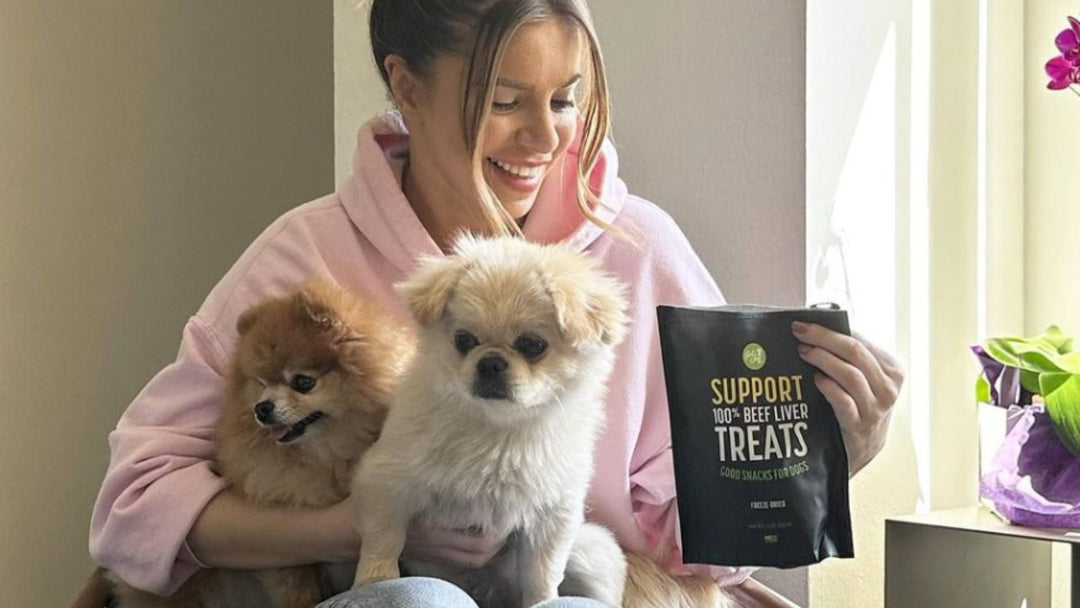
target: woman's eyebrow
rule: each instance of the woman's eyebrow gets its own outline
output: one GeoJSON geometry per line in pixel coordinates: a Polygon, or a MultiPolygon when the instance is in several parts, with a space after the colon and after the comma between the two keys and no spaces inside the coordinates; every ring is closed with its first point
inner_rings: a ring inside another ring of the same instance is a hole
{"type": "MultiPolygon", "coordinates": [[[[506,78],[501,77],[497,79],[496,85],[524,91],[530,90],[532,87],[528,85],[506,78]]],[[[580,74],[576,74],[565,84],[559,87],[560,89],[569,87],[577,83],[582,77],[580,74]]]]}

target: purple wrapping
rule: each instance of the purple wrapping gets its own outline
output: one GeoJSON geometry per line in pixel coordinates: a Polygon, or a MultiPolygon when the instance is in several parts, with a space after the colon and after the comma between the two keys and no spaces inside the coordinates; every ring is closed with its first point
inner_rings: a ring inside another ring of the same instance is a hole
{"type": "Polygon", "coordinates": [[[993,459],[989,470],[983,477],[980,484],[981,496],[990,500],[1001,514],[1014,524],[1035,527],[1080,528],[1080,458],[1073,455],[1057,436],[1042,403],[1024,406],[1009,406],[1008,414],[1012,427],[993,459]]]}
{"type": "Polygon", "coordinates": [[[1007,407],[1013,404],[1026,405],[1032,403],[1032,393],[1021,387],[1020,380],[1021,370],[1015,367],[1008,366],[994,359],[979,345],[974,345],[970,348],[976,356],[981,367],[981,373],[990,384],[991,404],[1001,407],[1007,407]]]}

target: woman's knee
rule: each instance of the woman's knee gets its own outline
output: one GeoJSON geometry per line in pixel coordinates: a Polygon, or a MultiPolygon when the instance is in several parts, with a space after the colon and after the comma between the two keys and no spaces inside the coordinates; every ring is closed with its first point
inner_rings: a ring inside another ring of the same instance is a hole
{"type": "Polygon", "coordinates": [[[422,577],[405,577],[397,579],[377,582],[340,594],[320,604],[315,608],[477,608],[476,604],[464,591],[452,584],[438,579],[422,577]]]}

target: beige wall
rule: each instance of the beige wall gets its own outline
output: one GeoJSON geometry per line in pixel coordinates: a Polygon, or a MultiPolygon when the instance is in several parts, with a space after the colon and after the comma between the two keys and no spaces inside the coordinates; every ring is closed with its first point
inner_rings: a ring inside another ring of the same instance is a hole
{"type": "MultiPolygon", "coordinates": [[[[966,347],[987,336],[1038,332],[1053,321],[1076,333],[1080,320],[1075,303],[1080,293],[1071,277],[1078,258],[1066,227],[1080,223],[1080,206],[1062,185],[1076,171],[1070,144],[1080,133],[1080,104],[1071,93],[1048,93],[1042,64],[1054,54],[1053,39],[1076,4],[1065,0],[1015,2],[1011,0],[892,0],[870,3],[853,0],[811,0],[809,12],[808,124],[810,260],[838,223],[836,208],[852,202],[862,208],[877,207],[878,216],[855,217],[859,235],[871,234],[878,244],[853,242],[855,315],[881,316],[870,336],[888,346],[891,339],[909,368],[907,387],[896,409],[889,444],[873,465],[853,482],[857,550],[863,546],[863,559],[812,569],[810,587],[813,605],[862,607],[881,605],[882,518],[892,514],[973,504],[977,485],[971,384],[978,370],[966,347]],[[985,38],[980,40],[980,12],[985,17],[985,38]],[[987,51],[980,62],[980,43],[987,51]]],[[[1055,606],[1065,605],[1066,563],[1055,553],[1055,606]]],[[[808,277],[813,290],[818,268],[810,265],[808,277]]]]}
{"type": "Polygon", "coordinates": [[[183,322],[253,237],[281,211],[332,189],[332,17],[330,4],[262,0],[62,3],[20,0],[0,3],[0,257],[0,379],[5,437],[0,443],[0,585],[6,606],[63,606],[92,569],[86,548],[90,509],[108,460],[107,433],[140,387],[175,354],[183,322]]]}
{"type": "Polygon", "coordinates": [[[1080,6],[1073,0],[1028,0],[1026,4],[1025,103],[1025,129],[1027,140],[1025,148],[1026,185],[1024,195],[1026,210],[1024,258],[1025,262],[1026,332],[1037,333],[1056,322],[1072,335],[1080,335],[1080,281],[1075,279],[1080,273],[1080,251],[1077,247],[1075,226],[1080,226],[1080,196],[1076,188],[1076,142],[1080,140],[1080,98],[1067,91],[1052,92],[1044,88],[1048,80],[1042,66],[1058,52],[1052,43],[1058,32],[1068,27],[1065,15],[1080,17],[1080,6]]]}
{"type": "MultiPolygon", "coordinates": [[[[1059,31],[1067,27],[1066,15],[1080,17],[1080,8],[1074,0],[1026,0],[1024,23],[1024,132],[1026,139],[1024,149],[1025,180],[1023,193],[1024,207],[1024,335],[1034,335],[1054,322],[1075,337],[1080,336],[1080,264],[1080,249],[1077,245],[1076,226],[1080,226],[1080,196],[1076,189],[1077,168],[1075,142],[1080,141],[1080,98],[1067,91],[1048,91],[1045,86],[1048,80],[1043,69],[1044,63],[1057,54],[1053,41],[1059,31]]],[[[1069,556],[1067,547],[1059,542],[1054,551],[1054,590],[1067,589],[1069,578],[1069,556]]],[[[1054,608],[1068,606],[1067,593],[1054,593],[1054,608]]],[[[1072,589],[1074,597],[1080,591],[1072,589]]]]}
{"type": "MultiPolygon", "coordinates": [[[[909,211],[910,149],[909,125],[911,1],[809,0],[807,20],[807,282],[810,299],[840,301],[849,309],[853,328],[903,359],[907,349],[905,312],[910,304],[901,265],[908,235],[903,218],[909,211]]],[[[914,512],[919,499],[909,397],[905,391],[896,407],[889,440],[883,452],[850,483],[856,560],[830,560],[809,570],[810,606],[865,608],[883,605],[884,545],[884,517],[914,512]]]]}

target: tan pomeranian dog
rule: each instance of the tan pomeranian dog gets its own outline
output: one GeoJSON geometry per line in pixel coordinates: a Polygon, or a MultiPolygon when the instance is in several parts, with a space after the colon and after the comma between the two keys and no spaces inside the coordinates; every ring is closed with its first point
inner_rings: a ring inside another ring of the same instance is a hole
{"type": "Polygon", "coordinates": [[[722,592],[714,580],[697,575],[673,576],[656,564],[666,561],[661,555],[651,559],[632,552],[623,552],[612,533],[602,526],[587,523],[582,526],[567,565],[565,577],[559,588],[559,595],[587,597],[625,608],[737,608],[737,604],[722,592]],[[621,594],[621,601],[611,601],[611,589],[617,589],[621,594]]]}
{"type": "MultiPolygon", "coordinates": [[[[227,376],[222,416],[217,429],[216,468],[233,490],[258,507],[326,507],[347,498],[355,464],[379,436],[393,389],[412,355],[415,341],[410,329],[397,321],[376,304],[328,282],[314,282],[293,293],[265,300],[242,313],[237,322],[239,337],[227,376]]],[[[209,569],[198,572],[171,597],[158,597],[118,583],[120,607],[205,608],[248,606],[271,606],[275,608],[310,608],[323,599],[319,565],[260,571],[209,569]]]]}
{"type": "Polygon", "coordinates": [[[381,437],[359,465],[353,486],[355,521],[363,539],[354,587],[400,576],[399,563],[409,524],[417,519],[432,527],[481,530],[493,536],[509,538],[507,550],[479,573],[405,561],[407,573],[444,578],[461,586],[485,608],[530,606],[561,594],[587,596],[613,606],[624,606],[623,589],[629,591],[626,606],[637,608],[676,608],[678,603],[659,604],[687,590],[687,602],[710,597],[696,592],[700,579],[675,580],[647,561],[631,556],[629,563],[611,533],[599,526],[584,523],[584,501],[593,470],[594,443],[604,416],[606,384],[627,325],[622,285],[601,271],[596,260],[560,245],[540,245],[509,237],[489,239],[465,235],[456,242],[453,256],[427,259],[398,289],[420,328],[418,353],[398,388],[381,437]]]}
{"type": "Polygon", "coordinates": [[[627,608],[737,608],[736,603],[720,591],[715,581],[698,575],[672,576],[659,567],[654,560],[628,552],[626,556],[627,562],[627,573],[622,607],[627,608]]]}

